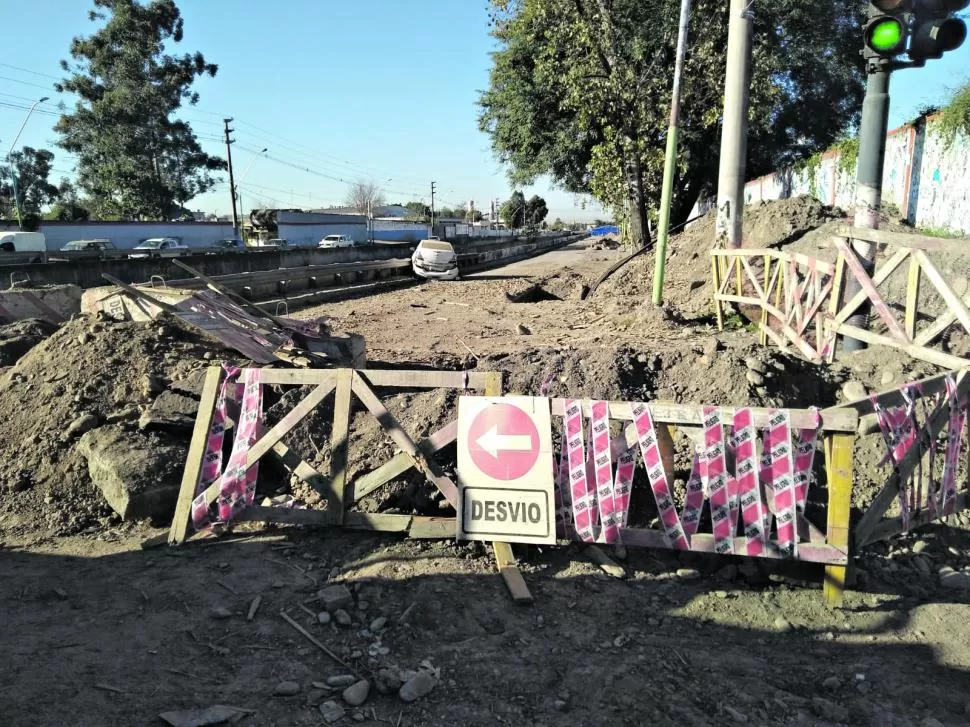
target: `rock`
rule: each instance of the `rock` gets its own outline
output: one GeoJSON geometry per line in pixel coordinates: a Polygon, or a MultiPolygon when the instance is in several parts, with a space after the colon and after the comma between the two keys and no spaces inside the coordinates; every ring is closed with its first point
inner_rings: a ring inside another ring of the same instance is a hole
{"type": "Polygon", "coordinates": [[[227,705],[214,705],[203,709],[178,710],[160,713],[159,718],[171,727],[207,727],[211,725],[221,725],[246,715],[246,711],[227,705]]]}
{"type": "Polygon", "coordinates": [[[970,591],[970,574],[958,571],[948,566],[945,566],[939,570],[939,582],[941,586],[954,589],[970,591]]]}
{"type": "Polygon", "coordinates": [[[195,398],[200,398],[203,390],[206,374],[206,369],[202,368],[192,372],[182,379],[176,380],[171,383],[169,389],[175,392],[192,396],[195,398]]]}
{"type": "Polygon", "coordinates": [[[676,571],[676,575],[680,578],[686,580],[695,580],[701,578],[701,573],[697,569],[687,568],[681,568],[676,571]]]}
{"type": "Polygon", "coordinates": [[[842,388],[842,392],[847,402],[852,402],[866,399],[869,397],[865,387],[862,383],[853,380],[846,383],[842,388]]]}
{"type": "Polygon", "coordinates": [[[336,675],[327,678],[325,682],[327,686],[336,688],[347,687],[353,684],[357,681],[356,677],[352,675],[346,674],[344,675],[336,675]]]}
{"type": "Polygon", "coordinates": [[[317,614],[317,619],[319,624],[324,625],[331,623],[331,616],[327,611],[322,611],[317,614]]]}
{"type": "Polygon", "coordinates": [[[386,627],[387,621],[386,617],[381,616],[376,618],[371,622],[369,626],[369,630],[373,633],[378,633],[386,627]]]}
{"type": "Polygon", "coordinates": [[[382,694],[389,694],[397,692],[401,687],[403,682],[400,673],[397,669],[387,668],[379,670],[375,677],[375,686],[378,692],[382,694]]]}
{"type": "Polygon", "coordinates": [[[112,424],[87,432],[79,441],[77,451],[87,459],[88,472],[92,482],[102,493],[109,506],[125,520],[152,518],[162,520],[171,517],[179,490],[187,447],[150,437],[142,433],[128,431],[120,424],[112,424]]]}
{"type": "Polygon", "coordinates": [[[369,608],[370,603],[365,600],[360,600],[358,603],[358,610],[362,612],[366,612],[369,608]]]}
{"type": "Polygon", "coordinates": [[[300,691],[300,686],[297,682],[291,681],[283,681],[276,686],[273,692],[273,696],[282,697],[289,697],[297,695],[300,691]]]}
{"type": "Polygon", "coordinates": [[[86,331],[82,331],[77,338],[79,344],[83,346],[87,344],[91,339],[90,333],[86,331]]]}
{"type": "Polygon", "coordinates": [[[557,711],[564,712],[568,711],[568,702],[565,700],[557,698],[553,703],[554,707],[557,711]]]}
{"type": "Polygon", "coordinates": [[[356,722],[364,722],[367,718],[363,713],[359,711],[355,711],[351,716],[352,720],[356,722]]]}
{"type": "Polygon", "coordinates": [[[337,610],[345,608],[353,604],[353,597],[349,589],[343,585],[334,585],[323,588],[317,592],[317,597],[322,604],[325,610],[332,613],[337,610]]]}
{"type": "Polygon", "coordinates": [[[888,386],[893,383],[896,377],[896,373],[889,369],[885,369],[882,373],[880,380],[881,386],[888,386]]]}
{"type": "Polygon", "coordinates": [[[518,324],[516,328],[517,333],[524,336],[531,335],[532,331],[529,328],[522,324],[518,324]]]}
{"type": "Polygon", "coordinates": [[[913,559],[913,564],[923,578],[931,578],[932,572],[929,561],[926,557],[917,555],[913,559]]]}
{"type": "Polygon", "coordinates": [[[833,675],[827,678],[822,682],[822,686],[826,689],[833,691],[839,689],[843,683],[839,677],[833,675]]]}
{"type": "Polygon", "coordinates": [[[344,717],[344,709],[335,700],[330,700],[321,704],[318,708],[326,724],[331,724],[338,721],[344,717]]]}
{"type": "Polygon", "coordinates": [[[65,431],[65,437],[68,439],[81,435],[94,429],[98,426],[100,419],[95,415],[87,412],[81,414],[70,423],[65,431]]]}
{"type": "Polygon", "coordinates": [[[210,617],[217,620],[224,620],[230,618],[232,615],[232,611],[224,607],[215,607],[210,612],[210,617]]]}
{"type": "Polygon", "coordinates": [[[746,378],[749,383],[753,386],[761,386],[765,380],[764,376],[760,373],[749,369],[746,373],[746,378]]]}
{"type": "Polygon", "coordinates": [[[165,381],[159,377],[152,375],[146,375],[142,382],[142,389],[144,394],[149,397],[158,395],[165,390],[165,381]]]}
{"type": "Polygon", "coordinates": [[[744,362],[747,369],[756,372],[763,375],[766,371],[764,363],[755,357],[751,356],[746,358],[744,362]]]}
{"type": "Polygon", "coordinates": [[[704,343],[703,349],[705,357],[713,357],[715,353],[723,349],[724,347],[721,341],[716,338],[709,338],[704,343]]]}
{"type": "Polygon", "coordinates": [[[780,633],[790,633],[793,629],[791,623],[787,621],[783,616],[779,616],[773,621],[773,626],[776,631],[780,633]]]}
{"type": "Polygon", "coordinates": [[[148,430],[154,429],[181,432],[191,431],[194,427],[198,404],[196,400],[186,395],[170,391],[163,391],[154,401],[150,409],[144,412],[139,421],[139,429],[148,430]]]}
{"type": "Polygon", "coordinates": [[[337,624],[343,626],[350,626],[352,623],[352,619],[348,612],[342,609],[339,609],[334,612],[333,617],[337,624]]]}
{"type": "Polygon", "coordinates": [[[407,703],[413,702],[427,695],[433,690],[437,683],[435,677],[429,672],[425,670],[421,670],[407,681],[400,689],[398,694],[401,700],[407,703]]]}
{"type": "Polygon", "coordinates": [[[722,710],[736,722],[741,723],[748,723],[748,716],[730,706],[725,705],[722,710]]]}
{"type": "Polygon", "coordinates": [[[342,694],[343,700],[350,706],[355,707],[363,705],[366,701],[369,695],[370,687],[370,682],[367,680],[360,680],[345,689],[342,694]]]}
{"type": "Polygon", "coordinates": [[[849,720],[849,710],[835,703],[820,697],[814,697],[812,700],[812,706],[817,715],[827,720],[835,722],[844,723],[849,720]]]}
{"type": "Polygon", "coordinates": [[[916,554],[920,554],[924,552],[929,546],[929,542],[925,540],[921,540],[916,542],[913,546],[912,551],[916,554]]]}

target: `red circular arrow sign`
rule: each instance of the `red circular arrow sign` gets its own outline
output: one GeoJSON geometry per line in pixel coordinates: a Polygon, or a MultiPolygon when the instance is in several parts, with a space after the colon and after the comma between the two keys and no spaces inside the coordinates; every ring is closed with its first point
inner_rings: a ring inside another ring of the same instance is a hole
{"type": "Polygon", "coordinates": [[[533,421],[525,411],[510,404],[498,403],[489,406],[477,415],[469,428],[467,444],[472,461],[484,474],[496,480],[511,481],[520,479],[533,469],[539,457],[539,433],[533,421]]]}

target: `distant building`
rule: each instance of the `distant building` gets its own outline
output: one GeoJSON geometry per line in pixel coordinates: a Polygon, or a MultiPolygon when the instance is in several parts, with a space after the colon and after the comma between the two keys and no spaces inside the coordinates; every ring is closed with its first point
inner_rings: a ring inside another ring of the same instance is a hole
{"type": "MultiPolygon", "coordinates": [[[[413,216],[414,212],[406,207],[398,205],[386,205],[377,207],[372,210],[373,217],[377,219],[404,219],[413,216]]],[[[308,211],[315,213],[328,214],[355,215],[362,215],[357,209],[352,207],[334,207],[330,208],[313,209],[308,211]]]]}

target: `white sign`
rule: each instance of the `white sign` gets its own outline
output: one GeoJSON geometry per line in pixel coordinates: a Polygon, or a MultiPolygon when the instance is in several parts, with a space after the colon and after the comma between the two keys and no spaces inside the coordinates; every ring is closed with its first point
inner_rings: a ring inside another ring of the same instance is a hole
{"type": "Polygon", "coordinates": [[[553,457],[549,399],[528,397],[461,397],[459,401],[458,444],[458,483],[459,487],[458,538],[544,544],[555,543],[553,457]]]}

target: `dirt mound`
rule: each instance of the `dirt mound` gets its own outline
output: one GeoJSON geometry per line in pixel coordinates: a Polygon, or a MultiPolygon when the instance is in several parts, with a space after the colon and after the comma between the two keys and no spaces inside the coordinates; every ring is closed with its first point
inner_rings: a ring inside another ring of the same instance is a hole
{"type": "Polygon", "coordinates": [[[14,365],[21,357],[55,331],[56,325],[42,319],[25,319],[8,324],[0,326],[0,367],[6,367],[14,365]]]}
{"type": "MultiPolygon", "coordinates": [[[[79,452],[78,440],[85,431],[108,424],[120,424],[134,433],[140,416],[169,386],[198,390],[199,370],[213,361],[239,362],[239,355],[175,320],[145,324],[80,317],[69,322],[33,348],[0,378],[0,449],[8,454],[0,464],[0,488],[5,494],[0,505],[0,529],[12,532],[47,529],[56,534],[66,534],[118,522],[101,494],[91,482],[85,457],[79,452]]],[[[173,434],[162,432],[151,435],[162,445],[187,446],[190,431],[173,434]]]]}

